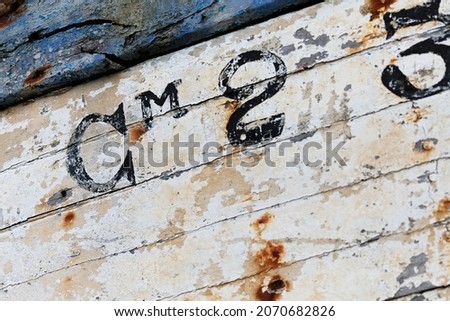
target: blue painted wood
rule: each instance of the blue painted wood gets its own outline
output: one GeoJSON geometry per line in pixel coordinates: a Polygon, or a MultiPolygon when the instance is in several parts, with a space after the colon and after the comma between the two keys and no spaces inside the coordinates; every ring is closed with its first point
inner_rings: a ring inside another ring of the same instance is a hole
{"type": "Polygon", "coordinates": [[[128,67],[145,60],[265,19],[272,16],[297,9],[308,4],[322,2],[313,0],[125,0],[109,0],[99,1],[77,0],[4,0],[0,5],[0,109],[5,107],[49,92],[128,67]]]}

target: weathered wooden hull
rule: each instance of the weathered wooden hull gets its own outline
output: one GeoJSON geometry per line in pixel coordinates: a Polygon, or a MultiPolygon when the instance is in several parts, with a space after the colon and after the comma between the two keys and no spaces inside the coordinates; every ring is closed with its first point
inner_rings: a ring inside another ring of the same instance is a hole
{"type": "Polygon", "coordinates": [[[449,30],[444,18],[418,22],[389,34],[387,15],[414,9],[422,13],[424,1],[400,0],[375,12],[358,0],[322,3],[147,61],[128,70],[74,87],[68,91],[3,110],[0,129],[2,145],[0,180],[5,183],[0,193],[1,222],[0,243],[0,300],[62,299],[144,300],[339,300],[448,299],[450,263],[449,246],[450,176],[449,88],[446,56],[449,30]],[[114,157],[104,151],[108,143],[119,157],[115,165],[107,165],[114,157]],[[179,142],[188,142],[191,136],[196,148],[172,148],[179,142]],[[419,54],[408,56],[410,48],[426,48],[419,54]],[[394,66],[409,80],[410,85],[400,77],[394,66]],[[216,146],[214,154],[203,146],[216,146]],[[335,147],[339,155],[330,156],[335,147]]]}
{"type": "Polygon", "coordinates": [[[18,102],[109,73],[124,69],[137,63],[201,41],[289,11],[317,1],[313,0],[188,0],[147,0],[69,1],[5,0],[6,7],[0,8],[0,75],[5,75],[4,81],[0,81],[0,109],[18,102]]]}

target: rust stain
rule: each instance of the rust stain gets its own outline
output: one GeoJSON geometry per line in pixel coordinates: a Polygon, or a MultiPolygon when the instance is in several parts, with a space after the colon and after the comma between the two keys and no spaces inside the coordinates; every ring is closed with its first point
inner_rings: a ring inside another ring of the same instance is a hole
{"type": "Polygon", "coordinates": [[[408,112],[405,118],[408,122],[416,123],[420,121],[420,120],[424,118],[427,112],[425,109],[419,108],[413,108],[412,110],[408,112]]]}
{"type": "Polygon", "coordinates": [[[267,212],[262,215],[262,216],[252,223],[252,226],[256,232],[259,237],[261,237],[261,234],[262,232],[272,220],[274,217],[273,215],[267,212]]]}
{"type": "Polygon", "coordinates": [[[397,63],[399,59],[395,57],[391,59],[390,60],[390,64],[396,64],[397,63]]]}
{"type": "Polygon", "coordinates": [[[254,225],[260,229],[261,229],[261,225],[264,224],[264,226],[266,225],[272,220],[273,216],[273,215],[267,212],[265,214],[258,219],[253,223],[258,225],[254,225]]]}
{"type": "MultiPolygon", "coordinates": [[[[379,38],[385,37],[386,33],[384,26],[380,19],[376,19],[386,12],[392,4],[396,2],[396,0],[366,0],[365,6],[364,4],[361,9],[361,13],[364,15],[371,14],[370,20],[364,28],[362,35],[359,39],[354,40],[361,45],[348,49],[348,54],[353,54],[362,50],[368,47],[370,41],[374,39],[379,38]]],[[[394,63],[396,58],[394,58],[390,63],[394,63]]]]}
{"type": "Polygon", "coordinates": [[[73,224],[76,218],[76,213],[73,211],[68,211],[64,216],[62,224],[63,228],[67,229],[68,228],[72,227],[73,224]]]}
{"type": "MultiPolygon", "coordinates": [[[[269,271],[280,267],[284,264],[285,250],[284,245],[281,241],[273,240],[264,240],[261,236],[262,231],[272,222],[275,216],[267,211],[249,225],[255,230],[257,236],[251,243],[262,243],[262,247],[255,253],[251,253],[245,265],[246,270],[250,273],[262,271],[269,271]]],[[[278,300],[284,290],[289,288],[289,283],[278,276],[271,277],[265,273],[261,273],[255,276],[256,280],[250,282],[244,282],[241,286],[239,291],[248,295],[252,300],[273,301],[278,300]]]]}
{"type": "Polygon", "coordinates": [[[0,28],[3,28],[9,25],[15,21],[25,10],[26,9],[26,5],[24,4],[25,0],[3,0],[0,4],[0,28]]]}
{"type": "Polygon", "coordinates": [[[256,254],[254,258],[257,264],[264,269],[268,269],[278,267],[284,263],[283,258],[285,253],[284,246],[281,242],[271,241],[266,241],[265,245],[256,254]]]}
{"type": "Polygon", "coordinates": [[[373,20],[379,17],[389,9],[391,5],[395,3],[398,0],[366,0],[366,6],[367,10],[371,13],[371,18],[369,19],[373,20]]]}
{"type": "Polygon", "coordinates": [[[438,204],[437,208],[433,213],[433,214],[438,221],[440,221],[447,217],[450,212],[450,198],[448,197],[443,198],[445,199],[440,200],[439,204],[438,204]]]}
{"type": "Polygon", "coordinates": [[[140,123],[138,124],[136,124],[130,127],[129,132],[129,141],[130,143],[141,142],[144,134],[148,131],[144,124],[140,123]]]}
{"type": "Polygon", "coordinates": [[[47,64],[32,71],[27,77],[24,81],[24,85],[35,85],[43,80],[46,76],[48,72],[48,70],[53,66],[49,64],[47,64]]]}
{"type": "Polygon", "coordinates": [[[285,291],[290,291],[291,286],[289,281],[285,280],[278,275],[274,275],[270,280],[267,285],[262,285],[258,287],[255,293],[255,300],[262,301],[278,301],[281,297],[282,293],[285,291]]]}

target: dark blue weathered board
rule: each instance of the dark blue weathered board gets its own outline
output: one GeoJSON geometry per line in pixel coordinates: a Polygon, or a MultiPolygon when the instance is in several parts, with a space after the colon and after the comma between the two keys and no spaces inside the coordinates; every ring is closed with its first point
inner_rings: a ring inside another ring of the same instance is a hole
{"type": "Polygon", "coordinates": [[[3,0],[0,4],[0,109],[18,102],[41,95],[62,87],[67,86],[108,73],[125,68],[152,57],[163,54],[278,14],[299,8],[307,4],[321,2],[313,0],[129,0],[110,0],[98,1],[76,0],[3,0]]]}

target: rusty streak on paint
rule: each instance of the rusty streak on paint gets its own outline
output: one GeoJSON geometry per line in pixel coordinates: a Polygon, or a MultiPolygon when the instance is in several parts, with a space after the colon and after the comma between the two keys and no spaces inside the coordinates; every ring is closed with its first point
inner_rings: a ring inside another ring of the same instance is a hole
{"type": "Polygon", "coordinates": [[[252,224],[256,231],[262,231],[266,227],[268,223],[270,223],[274,216],[268,212],[266,212],[252,224]]]}
{"type": "Polygon", "coordinates": [[[283,265],[285,253],[284,245],[282,242],[273,240],[264,240],[261,234],[274,219],[274,215],[266,211],[264,214],[251,223],[251,227],[254,229],[257,236],[255,240],[258,243],[264,242],[262,248],[250,257],[250,265],[251,273],[258,271],[264,271],[256,276],[256,289],[253,284],[243,285],[241,292],[250,293],[250,297],[254,300],[263,301],[276,301],[281,299],[281,294],[286,290],[290,291],[290,282],[279,275],[271,276],[270,274],[270,270],[275,269],[283,265]]]}
{"type": "Polygon", "coordinates": [[[450,232],[448,231],[446,232],[444,232],[442,236],[443,241],[447,243],[450,243],[450,232]]]}
{"type": "Polygon", "coordinates": [[[262,249],[257,252],[255,258],[260,267],[264,267],[262,268],[267,269],[277,267],[284,263],[283,258],[285,253],[284,246],[281,242],[271,241],[267,241],[262,249]]]}
{"type": "MultiPolygon", "coordinates": [[[[362,49],[367,48],[371,40],[385,36],[385,32],[383,28],[380,28],[379,20],[375,20],[381,17],[389,8],[389,7],[398,0],[366,0],[365,5],[361,9],[361,14],[371,14],[370,21],[366,24],[365,29],[361,38],[354,41],[360,45],[349,48],[349,53],[352,54],[358,52],[362,49]]],[[[397,60],[399,58],[393,58],[392,62],[397,60]]]]}
{"type": "Polygon", "coordinates": [[[0,28],[3,28],[14,22],[16,18],[22,14],[25,10],[26,7],[24,3],[24,0],[4,0],[0,5],[0,28]]]}
{"type": "Polygon", "coordinates": [[[68,229],[68,228],[72,227],[73,224],[76,218],[76,213],[73,211],[68,211],[64,216],[63,220],[62,225],[64,229],[68,229]]]}
{"type": "Polygon", "coordinates": [[[142,123],[138,123],[138,124],[132,126],[129,130],[129,141],[130,143],[141,142],[144,134],[148,131],[146,127],[142,123]]]}
{"type": "Polygon", "coordinates": [[[447,217],[450,212],[450,198],[448,197],[443,198],[445,199],[440,200],[440,201],[437,208],[433,213],[433,214],[438,221],[440,221],[447,217]]]}
{"type": "Polygon", "coordinates": [[[366,4],[367,8],[371,14],[372,14],[370,19],[373,20],[380,16],[382,14],[386,12],[392,4],[393,4],[398,0],[366,0],[366,4]]]}
{"type": "Polygon", "coordinates": [[[49,63],[32,71],[27,77],[24,81],[24,85],[35,85],[43,80],[46,76],[48,72],[48,70],[52,67],[49,63]]]}
{"type": "Polygon", "coordinates": [[[396,64],[398,62],[399,58],[395,57],[390,59],[390,64],[396,64]]]}

